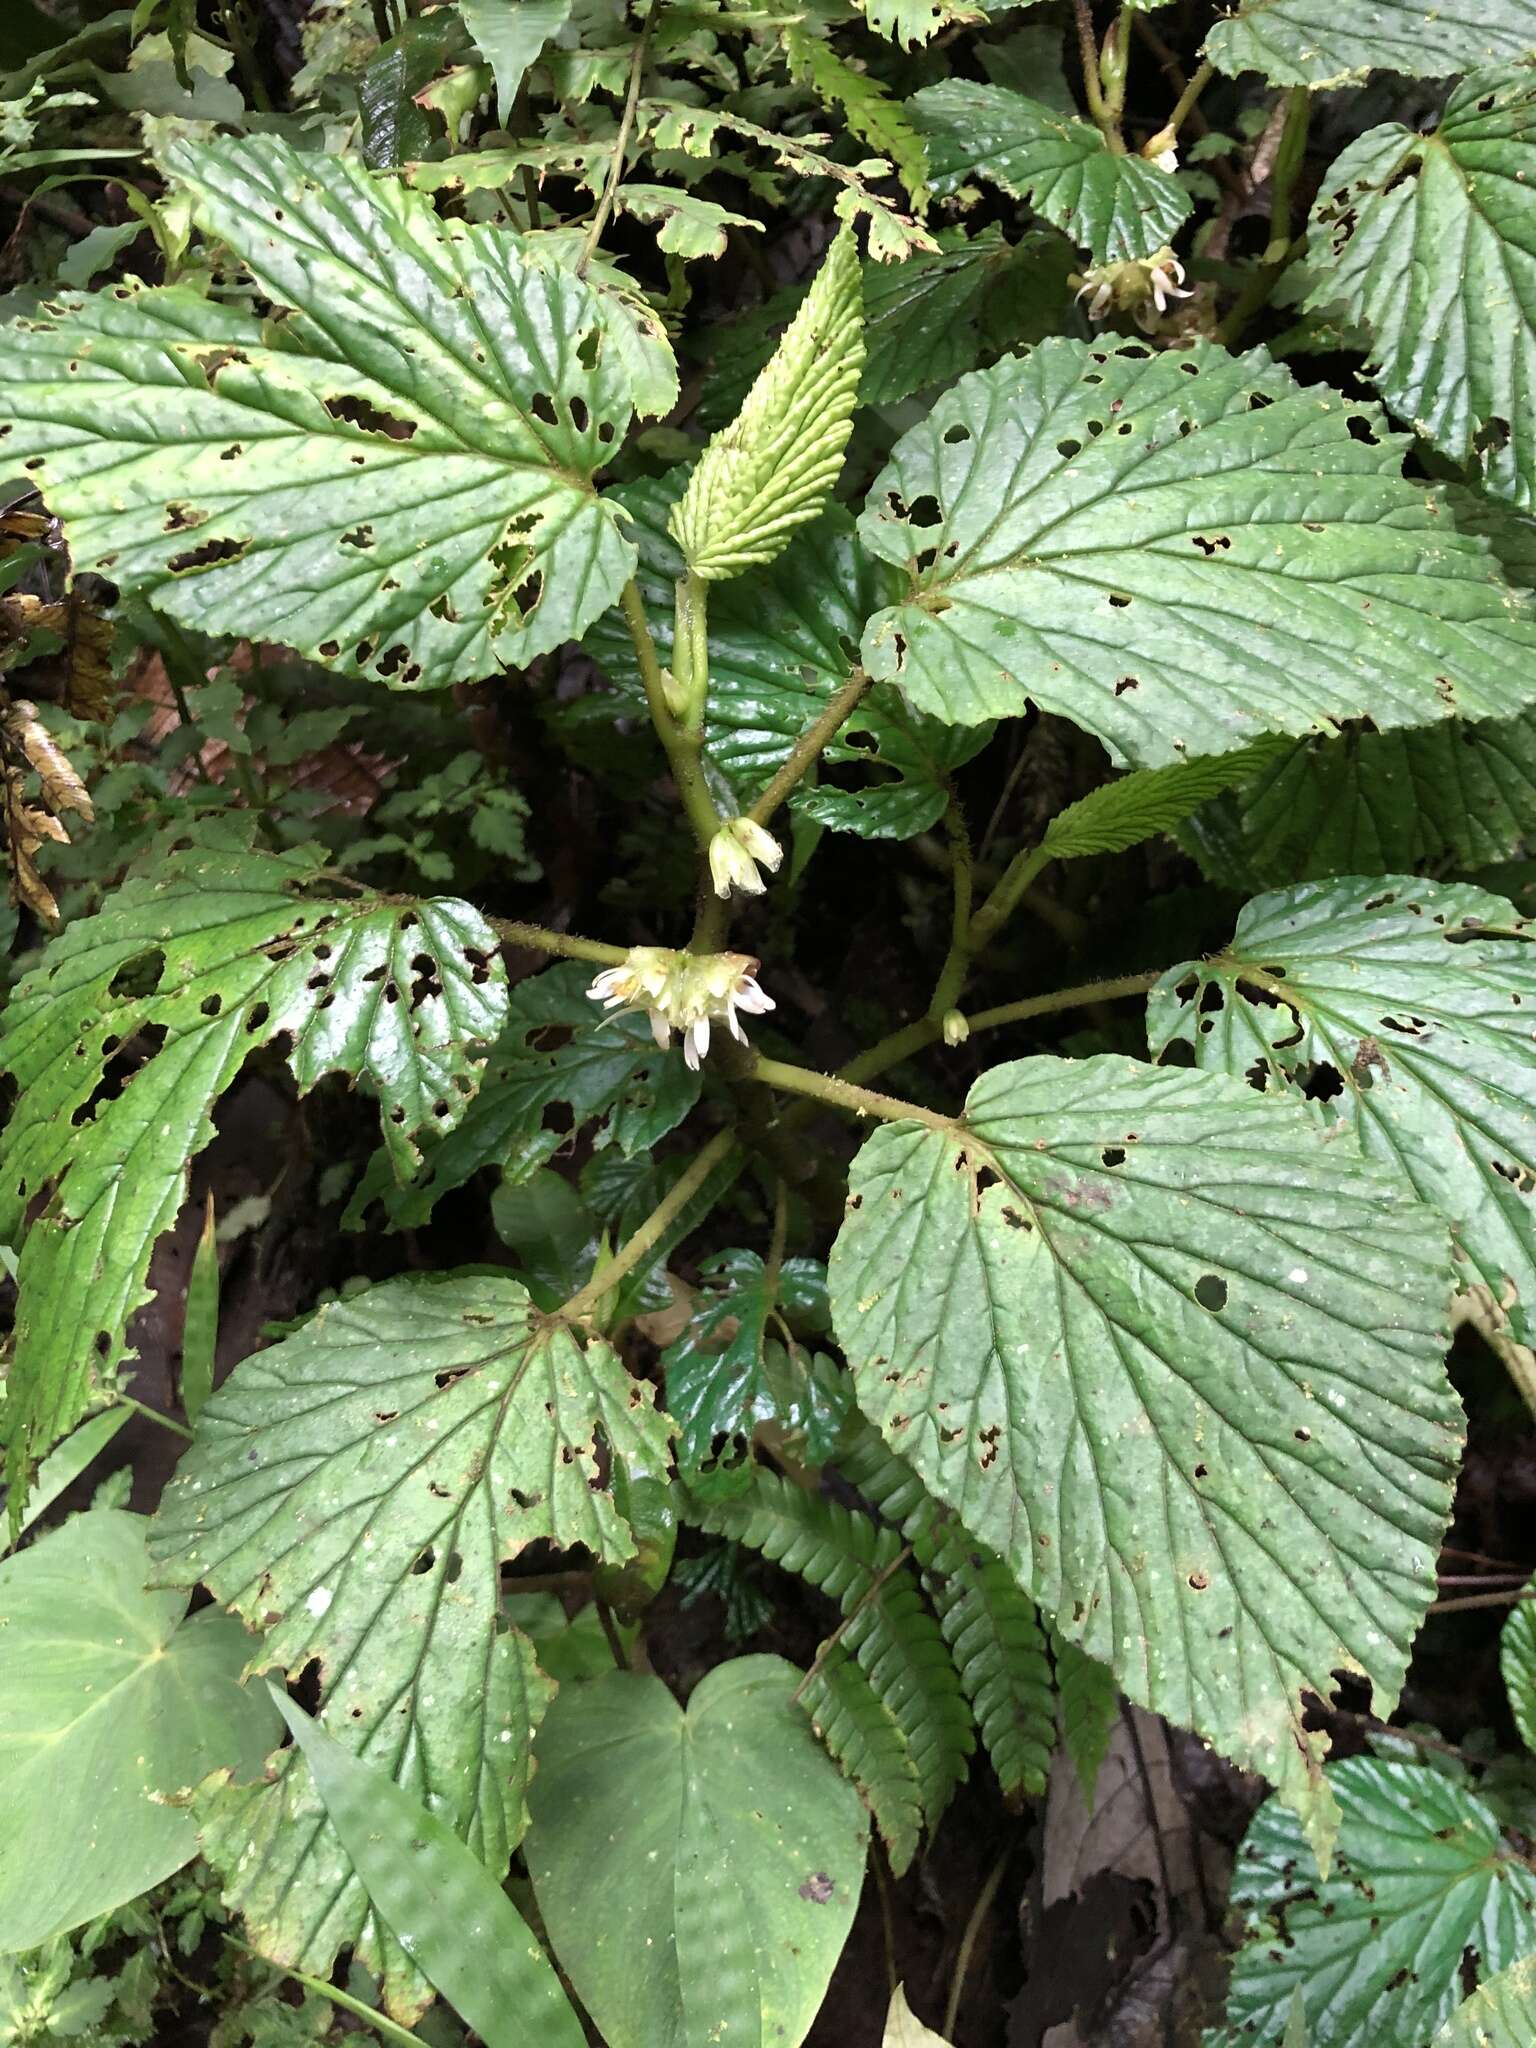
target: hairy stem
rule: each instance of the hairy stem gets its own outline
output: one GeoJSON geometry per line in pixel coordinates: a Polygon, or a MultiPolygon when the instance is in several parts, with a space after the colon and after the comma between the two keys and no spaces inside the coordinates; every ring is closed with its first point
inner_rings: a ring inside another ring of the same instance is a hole
{"type": "Polygon", "coordinates": [[[1124,154],[1124,146],[1111,120],[1105,102],[1100,79],[1098,48],[1093,24],[1090,0],[1073,0],[1081,64],[1084,95],[1090,115],[1105,136],[1112,149],[1124,154]]]}
{"type": "Polygon", "coordinates": [[[610,1294],[619,1281],[645,1260],[735,1143],[734,1132],[727,1127],[710,1140],[650,1215],[590,1280],[555,1313],[566,1322],[579,1322],[610,1294]]]}
{"type": "Polygon", "coordinates": [[[796,1093],[862,1117],[874,1117],[884,1121],[915,1121],[946,1132],[953,1127],[951,1119],[915,1104],[853,1085],[841,1078],[755,1054],[751,1069],[753,1078],[774,1088],[796,1093]]]}
{"type": "Polygon", "coordinates": [[[614,145],[610,172],[575,268],[577,277],[584,277],[611,216],[623,175],[628,145],[635,121],[652,23],[655,13],[652,9],[641,29],[632,56],[626,99],[614,145]]]}
{"type": "Polygon", "coordinates": [[[786,759],[748,813],[754,822],[765,825],[798,785],[847,719],[870,686],[870,678],[861,667],[855,667],[844,684],[813,723],[795,743],[786,759]]]}
{"type": "MultiPolygon", "coordinates": [[[[1162,968],[1144,973],[1111,979],[1027,998],[968,1015],[966,1021],[972,1033],[1099,1002],[1146,993],[1161,978],[1162,968]]],[[[941,1035],[940,1020],[929,1015],[897,1029],[840,1068],[837,1078],[853,1085],[871,1079],[935,1042],[941,1035]]]]}
{"type": "MultiPolygon", "coordinates": [[[[658,655],[638,586],[632,578],[621,593],[621,604],[634,645],[652,722],[665,752],[682,804],[702,851],[707,855],[709,844],[721,821],[705,782],[702,767],[702,737],[685,732],[671,709],[658,655]]],[[[674,645],[674,661],[687,662],[691,651],[674,645]]]]}
{"type": "Polygon", "coordinates": [[[627,957],[627,948],[588,939],[516,920],[487,916],[486,921],[504,942],[534,951],[611,966],[622,965],[627,957]]]}

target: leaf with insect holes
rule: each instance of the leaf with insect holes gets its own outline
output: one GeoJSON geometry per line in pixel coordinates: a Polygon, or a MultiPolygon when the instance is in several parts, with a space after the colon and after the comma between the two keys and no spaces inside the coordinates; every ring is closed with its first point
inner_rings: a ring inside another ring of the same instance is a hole
{"type": "Polygon", "coordinates": [[[977,177],[1028,203],[1040,217],[1061,230],[1097,264],[1112,264],[1150,257],[1171,241],[1193,209],[1189,194],[1171,173],[1136,155],[1113,152],[1099,128],[1003,86],[955,78],[922,89],[910,103],[918,127],[928,142],[931,181],[937,194],[949,196],[977,177]]]}
{"type": "Polygon", "coordinates": [[[1346,8],[1332,0],[1247,0],[1215,23],[1206,40],[1205,54],[1218,69],[1233,75],[1255,70],[1272,84],[1322,89],[1357,81],[1373,70],[1390,70],[1410,78],[1436,78],[1519,58],[1536,49],[1536,0],[1351,0],[1346,8]]]}
{"type": "Polygon", "coordinates": [[[1327,1770],[1341,1815],[1336,1868],[1320,1883],[1294,1818],[1273,1798],[1255,1816],[1239,1855],[1231,1890],[1246,1939],[1234,1960],[1222,2043],[1280,2043],[1299,1988],[1310,2048],[1418,2048],[1458,2006],[1469,1987],[1527,1952],[1536,1934],[1536,1875],[1507,1844],[1494,1811],[1482,1799],[1433,1768],[1360,1756],[1327,1770]]]}
{"type": "Polygon", "coordinates": [[[1304,1695],[1330,1695],[1340,1669],[1367,1676],[1383,1713],[1397,1697],[1414,1633],[1432,1596],[1460,1440],[1460,1409],[1443,1371],[1448,1254],[1446,1227],[1388,1177],[1327,1138],[1303,1111],[1227,1078],[1109,1058],[1021,1060],[983,1074],[954,1124],[890,1123],[866,1141],[853,1167],[848,1211],[829,1267],[833,1316],[864,1412],[968,1531],[997,1552],[1065,1638],[1107,1665],[1133,1700],[1199,1731],[1218,1751],[1272,1778],[1325,1853],[1331,1817],[1318,1763],[1325,1739],[1304,1724],[1304,1695]]]}
{"type": "Polygon", "coordinates": [[[1433,2048],[1526,2048],[1536,2037],[1536,1954],[1527,1955],[1484,1982],[1455,2012],[1435,2037],[1433,2048]]]}
{"type": "Polygon", "coordinates": [[[116,891],[99,913],[71,924],[14,992],[7,1014],[3,1058],[19,1093],[4,1139],[0,1240],[21,1245],[18,1312],[7,1408],[12,1481],[83,1414],[92,1380],[109,1385],[125,1351],[126,1323],[145,1300],[149,1255],[183,1203],[189,1162],[214,1135],[209,1113],[255,1051],[280,1040],[301,1090],[338,1071],[367,1082],[379,1097],[386,1141],[403,1175],[417,1158],[417,1133],[451,1129],[475,1091],[487,1049],[506,1015],[506,982],[494,935],[476,910],[450,899],[397,902],[371,895],[328,900],[312,853],[268,854],[225,846],[174,853],[116,891]]]}
{"type": "Polygon", "coordinates": [[[1225,953],[1170,969],[1148,999],[1148,1039],[1155,1052],[1187,1044],[1198,1066],[1248,1078],[1256,1087],[1297,1100],[1306,1089],[1319,1122],[1352,1129],[1366,1157],[1455,1224],[1460,1281],[1487,1285],[1523,1344],[1536,1332],[1536,1126],[1529,1107],[1536,1088],[1536,936],[1504,898],[1464,885],[1387,877],[1307,884],[1247,904],[1225,953]]]}
{"type": "MultiPolygon", "coordinates": [[[[321,1662],[324,1728],[434,1809],[499,1880],[523,1831],[531,1737],[550,1696],[525,1637],[499,1628],[499,1567],[539,1540],[620,1563],[635,1551],[632,1534],[605,1485],[598,1438],[617,1456],[664,1462],[670,1429],[643,1383],[630,1380],[612,1349],[539,1314],[516,1281],[481,1275],[397,1278],[325,1307],[285,1341],[244,1361],[211,1399],[153,1523],[151,1544],[162,1583],[202,1583],[266,1633],[253,1665],[298,1676],[314,1658],[321,1662]]],[[[418,1972],[374,1913],[305,1773],[280,1764],[274,1781],[212,1790],[200,1808],[204,1851],[225,1873],[226,1899],[246,1916],[266,1956],[325,1977],[339,1948],[353,1945],[384,1982],[390,2011],[413,2018],[426,2002],[418,1972]]]]}
{"type": "Polygon", "coordinates": [[[847,63],[829,41],[792,24],[783,30],[783,47],[792,77],[810,89],[823,105],[840,110],[850,132],[893,164],[914,206],[921,208],[927,199],[927,168],[925,144],[899,99],[878,78],[847,63]]]}
{"type": "Polygon", "coordinates": [[[690,571],[706,582],[730,579],[751,566],[772,563],[797,528],[816,518],[825,508],[842,467],[864,360],[861,276],[855,235],[846,227],[836,237],[800,309],[731,424],[712,439],[694,469],[668,524],[690,571]]]}
{"type": "Polygon", "coordinates": [[[520,663],[575,636],[618,595],[634,555],[590,480],[624,440],[632,399],[600,298],[574,276],[528,263],[518,237],[497,228],[442,222],[424,196],[369,175],[354,159],[304,152],[266,137],[170,149],[168,166],[204,231],[226,242],[288,318],[275,330],[183,287],[112,290],[63,300],[10,330],[0,366],[7,462],[30,476],[64,524],[76,568],[97,571],[190,628],[280,640],[304,654],[403,688],[440,686],[520,663]]]}
{"type": "Polygon", "coordinates": [[[1370,374],[1387,406],[1488,490],[1527,512],[1536,505],[1536,180],[1536,71],[1524,66],[1509,72],[1477,72],[1453,89],[1438,126],[1426,136],[1394,122],[1371,130],[1335,159],[1314,210],[1308,247],[1309,309],[1363,328],[1370,336],[1370,374]]]}
{"type": "Polygon", "coordinates": [[[907,595],[868,621],[862,646],[871,674],[896,681],[917,709],[964,724],[1022,712],[1030,699],[1097,734],[1117,759],[1144,766],[1237,749],[1266,729],[1300,735],[1368,716],[1382,729],[1515,714],[1536,695],[1536,611],[1498,579],[1484,543],[1461,537],[1440,498],[1400,474],[1406,444],[1383,430],[1379,413],[1321,389],[1304,389],[1260,351],[1236,358],[1209,344],[1158,354],[1135,342],[1088,344],[1059,338],[960,380],[900,442],[872,489],[858,530],[867,550],[906,571],[907,595]]]}

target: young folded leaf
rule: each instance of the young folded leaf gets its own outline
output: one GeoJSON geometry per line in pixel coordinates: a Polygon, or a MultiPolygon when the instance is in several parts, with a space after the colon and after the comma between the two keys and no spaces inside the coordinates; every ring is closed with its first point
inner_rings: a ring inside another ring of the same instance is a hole
{"type": "Polygon", "coordinates": [[[845,227],[835,239],[809,294],[734,421],[707,446],[668,525],[692,573],[706,582],[723,580],[776,559],[796,529],[822,513],[842,465],[865,356],[861,275],[854,233],[845,227]]]}

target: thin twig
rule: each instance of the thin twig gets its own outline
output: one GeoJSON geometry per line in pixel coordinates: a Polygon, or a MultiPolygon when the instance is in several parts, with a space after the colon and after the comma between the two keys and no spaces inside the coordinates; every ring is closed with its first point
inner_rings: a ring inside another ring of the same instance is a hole
{"type": "Polygon", "coordinates": [[[1010,1841],[1004,1848],[988,1875],[968,1917],[952,1974],[941,2031],[947,2041],[953,2035],[966,1977],[978,1934],[994,1901],[1010,1859],[1013,1845],[1010,1841]]]}
{"type": "Polygon", "coordinates": [[[502,941],[509,944],[562,957],[613,966],[622,965],[628,957],[626,948],[585,938],[517,920],[487,916],[486,921],[502,941]]]}
{"type": "Polygon", "coordinates": [[[1513,1605],[1536,1597],[1536,1587],[1456,1597],[1448,1600],[1437,1600],[1430,1605],[1427,1613],[1434,1615],[1513,1605]]]}
{"type": "Polygon", "coordinates": [[[584,277],[610,218],[624,173],[625,158],[640,96],[643,72],[654,13],[654,9],[642,27],[633,53],[627,95],[615,144],[609,177],[590,226],[575,268],[577,277],[584,277]]]}
{"type": "Polygon", "coordinates": [[[611,1609],[606,1601],[594,1594],[593,1602],[600,1624],[617,1669],[628,1672],[631,1668],[630,1659],[617,1628],[611,1609]]]}
{"type": "Polygon", "coordinates": [[[717,1133],[699,1153],[672,1188],[629,1239],[601,1267],[588,1282],[555,1313],[566,1322],[578,1322],[611,1293],[617,1283],[644,1260],[683,1211],[737,1140],[729,1127],[717,1133]]]}
{"type": "Polygon", "coordinates": [[[189,1442],[195,1441],[193,1429],[121,1392],[113,1394],[113,1405],[122,1406],[143,1418],[159,1425],[189,1442]]]}
{"type": "Polygon", "coordinates": [[[792,792],[847,719],[869,687],[871,679],[862,668],[856,667],[813,724],[802,734],[769,784],[746,814],[756,823],[765,825],[792,792]]]}

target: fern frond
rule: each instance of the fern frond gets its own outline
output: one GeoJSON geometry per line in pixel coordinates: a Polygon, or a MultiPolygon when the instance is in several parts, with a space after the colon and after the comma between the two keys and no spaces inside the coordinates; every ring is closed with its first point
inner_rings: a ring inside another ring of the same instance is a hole
{"type": "Polygon", "coordinates": [[[914,1858],[923,1824],[923,1807],[918,1773],[905,1736],[897,1720],[857,1661],[841,1644],[833,1644],[818,1661],[801,1698],[818,1736],[848,1777],[858,1786],[884,1841],[893,1874],[902,1876],[914,1858]]]}
{"type": "Polygon", "coordinates": [[[916,1771],[924,1820],[931,1831],[957,1785],[963,1778],[974,1741],[970,1716],[950,1652],[911,1572],[902,1563],[902,1545],[895,1533],[761,1470],[747,1493],[719,1502],[695,1502],[688,1512],[699,1527],[755,1549],[837,1600],[844,1614],[840,1646],[854,1657],[903,1735],[916,1771]]]}
{"type": "Polygon", "coordinates": [[[838,1459],[843,1472],[911,1545],[987,1750],[1005,1796],[1043,1793],[1056,1732],[1051,1672],[1038,1611],[999,1558],[970,1537],[927,1492],[913,1468],[888,1448],[877,1431],[865,1428],[838,1459]]]}
{"type": "Polygon", "coordinates": [[[1060,1702],[1060,1722],[1063,1743],[1078,1775],[1087,1804],[1091,1811],[1098,1770],[1104,1759],[1119,1710],[1119,1692],[1109,1668],[1086,1655],[1076,1644],[1063,1640],[1053,1628],[1050,1638],[1060,1702]]]}

